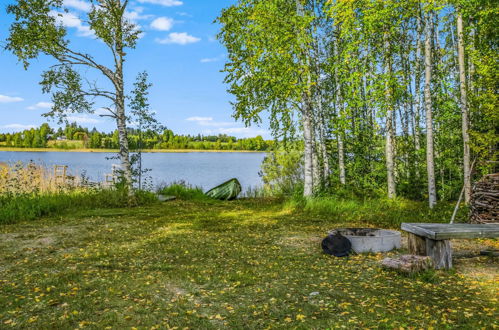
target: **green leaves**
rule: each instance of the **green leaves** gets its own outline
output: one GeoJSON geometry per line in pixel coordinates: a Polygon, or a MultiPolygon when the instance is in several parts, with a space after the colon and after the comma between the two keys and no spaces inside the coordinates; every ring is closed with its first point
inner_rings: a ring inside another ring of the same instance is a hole
{"type": "Polygon", "coordinates": [[[62,47],[68,44],[64,38],[66,35],[66,29],[62,26],[56,24],[56,18],[53,9],[61,7],[62,0],[18,0],[16,4],[7,6],[7,13],[14,15],[15,20],[10,29],[10,35],[7,41],[6,49],[13,52],[23,64],[26,69],[29,65],[29,61],[37,57],[41,53],[54,56],[59,55],[62,47]]]}
{"type": "Polygon", "coordinates": [[[230,85],[229,90],[237,99],[233,104],[235,118],[243,120],[248,125],[261,122],[261,113],[266,110],[270,111],[271,128],[275,136],[285,136],[294,131],[294,121],[293,112],[299,109],[303,94],[309,90],[310,84],[305,77],[312,71],[306,61],[307,54],[303,51],[311,47],[311,36],[309,30],[312,20],[310,16],[298,16],[295,2],[282,0],[274,1],[256,1],[242,0],[237,4],[225,9],[217,21],[223,25],[218,38],[227,47],[229,60],[223,71],[227,73],[225,81],[230,85]]]}
{"type": "Polygon", "coordinates": [[[52,101],[54,104],[50,112],[43,115],[47,117],[58,117],[60,122],[64,121],[68,114],[72,112],[91,112],[93,103],[86,98],[87,94],[83,89],[81,82],[82,80],[80,74],[74,70],[70,65],[61,65],[44,72],[40,83],[42,86],[42,91],[45,93],[52,93],[52,101]]]}

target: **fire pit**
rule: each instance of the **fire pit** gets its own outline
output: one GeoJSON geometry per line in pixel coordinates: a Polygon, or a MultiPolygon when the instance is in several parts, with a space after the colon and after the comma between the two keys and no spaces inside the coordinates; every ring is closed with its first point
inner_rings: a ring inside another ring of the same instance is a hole
{"type": "Polygon", "coordinates": [[[380,252],[387,252],[401,247],[401,233],[394,230],[390,230],[367,228],[341,228],[330,231],[330,234],[335,234],[339,233],[349,239],[352,244],[352,248],[356,253],[373,252],[375,253],[380,252]]]}

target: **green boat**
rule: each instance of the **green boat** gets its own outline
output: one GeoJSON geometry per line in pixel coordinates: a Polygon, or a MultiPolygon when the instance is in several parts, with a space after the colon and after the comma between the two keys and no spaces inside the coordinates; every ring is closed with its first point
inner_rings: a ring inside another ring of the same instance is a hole
{"type": "Polygon", "coordinates": [[[205,193],[208,196],[215,199],[224,200],[235,200],[242,190],[241,184],[239,182],[236,178],[232,179],[227,181],[213,188],[205,193]]]}

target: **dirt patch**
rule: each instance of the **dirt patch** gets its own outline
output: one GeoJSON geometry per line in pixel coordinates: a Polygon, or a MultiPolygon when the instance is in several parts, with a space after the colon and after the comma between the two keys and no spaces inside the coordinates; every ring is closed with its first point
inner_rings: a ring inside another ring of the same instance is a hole
{"type": "Polygon", "coordinates": [[[481,282],[488,282],[492,285],[498,287],[499,279],[499,262],[498,258],[486,257],[478,257],[474,258],[466,258],[456,259],[454,265],[457,271],[462,274],[468,277],[473,278],[481,282]]]}
{"type": "Polygon", "coordinates": [[[57,236],[53,235],[38,237],[29,236],[16,234],[0,234],[0,242],[2,242],[1,246],[6,250],[27,251],[37,249],[44,248],[56,245],[58,242],[57,236]]]}
{"type": "Polygon", "coordinates": [[[315,249],[310,249],[312,247],[316,247],[320,246],[320,243],[323,237],[315,236],[310,236],[294,235],[280,238],[276,243],[277,244],[285,247],[297,249],[303,249],[301,250],[309,249],[312,254],[315,253],[315,249]]]}
{"type": "Polygon", "coordinates": [[[186,295],[187,291],[182,288],[171,283],[167,283],[164,287],[167,291],[173,293],[173,294],[178,296],[182,296],[186,295]]]}

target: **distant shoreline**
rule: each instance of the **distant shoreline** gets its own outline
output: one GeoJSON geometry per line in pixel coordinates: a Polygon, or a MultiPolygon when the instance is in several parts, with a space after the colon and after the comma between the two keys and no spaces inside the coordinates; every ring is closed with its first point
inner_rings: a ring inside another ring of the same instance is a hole
{"type": "MultiPolygon", "coordinates": [[[[4,147],[0,147],[0,151],[17,152],[77,152],[100,153],[117,153],[120,151],[117,149],[68,149],[46,148],[22,148],[4,147]]],[[[188,149],[149,149],[141,151],[144,153],[264,153],[268,151],[237,150],[210,150],[188,149]]],[[[129,151],[133,153],[137,151],[129,151]]]]}

